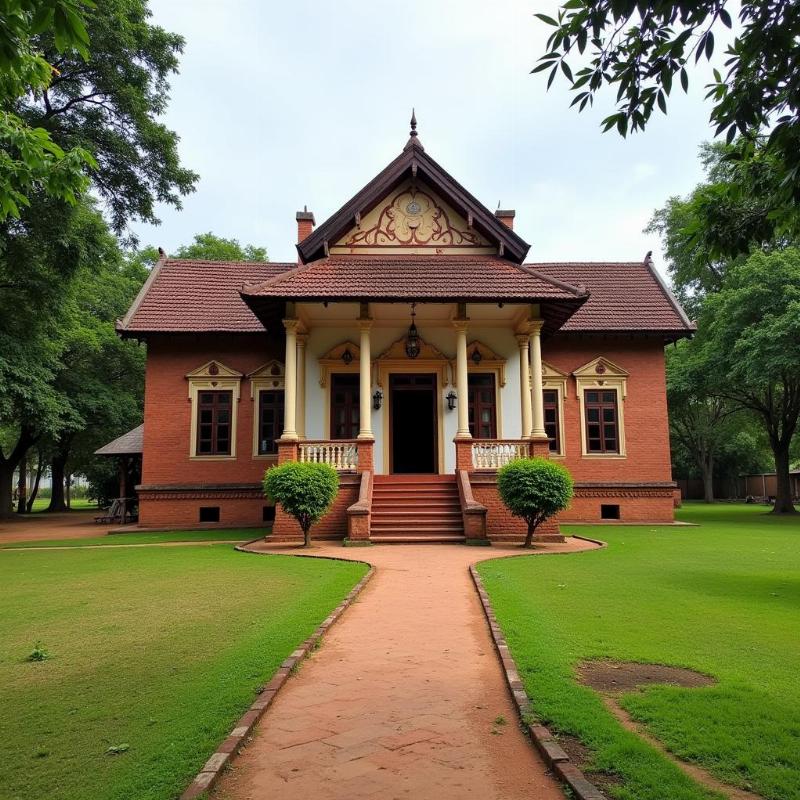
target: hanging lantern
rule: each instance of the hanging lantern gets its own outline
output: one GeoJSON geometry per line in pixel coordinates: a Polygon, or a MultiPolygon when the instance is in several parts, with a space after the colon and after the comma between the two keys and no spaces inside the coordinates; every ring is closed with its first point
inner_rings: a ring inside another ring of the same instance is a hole
{"type": "Polygon", "coordinates": [[[341,358],[345,365],[349,365],[353,360],[353,355],[348,346],[343,352],[341,358]]]}
{"type": "Polygon", "coordinates": [[[482,360],[482,355],[479,350],[477,345],[476,345],[471,355],[471,359],[476,366],[478,366],[482,360]]]}
{"type": "Polygon", "coordinates": [[[405,350],[407,356],[412,359],[418,357],[420,350],[419,336],[415,321],[415,303],[412,303],[411,309],[411,323],[409,327],[406,339],[405,350]]]}

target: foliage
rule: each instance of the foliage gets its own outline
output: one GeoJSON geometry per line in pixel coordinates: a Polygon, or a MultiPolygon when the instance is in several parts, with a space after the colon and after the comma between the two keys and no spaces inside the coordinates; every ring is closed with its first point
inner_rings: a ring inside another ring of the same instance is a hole
{"type": "Polygon", "coordinates": [[[88,57],[88,36],[83,15],[91,3],[86,0],[4,0],[0,14],[0,222],[9,217],[19,217],[21,209],[30,204],[30,195],[39,193],[73,203],[87,185],[84,168],[97,166],[93,158],[84,148],[77,146],[66,151],[56,143],[46,130],[16,113],[15,105],[29,93],[45,92],[55,73],[54,68],[36,46],[34,39],[45,34],[52,38],[54,54],[65,56],[69,54],[85,63],[88,57]]]}
{"type": "MultiPolygon", "coordinates": [[[[0,553],[0,636],[4,652],[0,665],[0,766],[3,797],[61,800],[161,800],[178,797],[257,696],[256,691],[337,605],[366,571],[365,565],[319,559],[260,557],[238,553],[226,544],[195,547],[108,547],[0,553]],[[55,657],[35,666],[21,662],[31,647],[32,627],[55,657]],[[114,758],[104,755],[108,746],[130,743],[127,754],[114,758]],[[39,748],[50,752],[50,758],[32,758],[39,748]]],[[[135,533],[104,538],[123,545],[135,533]]]]}
{"type": "Polygon", "coordinates": [[[217,236],[210,232],[197,234],[191,244],[181,246],[177,252],[177,258],[222,261],[237,261],[268,262],[267,249],[250,244],[243,246],[237,240],[217,236]]]}
{"type": "MultiPolygon", "coordinates": [[[[555,29],[548,40],[547,51],[534,71],[549,71],[548,88],[561,70],[575,94],[572,104],[584,110],[604,86],[617,88],[617,110],[602,121],[605,131],[614,128],[621,134],[644,129],[657,106],[665,114],[674,79],[687,91],[690,67],[702,58],[711,61],[715,48],[715,33],[721,25],[732,29],[731,3],[720,0],[695,0],[676,4],[654,0],[645,4],[631,0],[567,0],[554,18],[542,13],[536,16],[555,29]]],[[[709,118],[718,136],[724,133],[729,144],[738,134],[750,143],[760,137],[777,160],[784,180],[784,200],[800,200],[800,50],[795,46],[800,33],[800,15],[793,0],[748,0],[739,5],[738,28],[725,52],[727,72],[724,76],[716,69],[707,96],[713,104],[709,118]]]]}
{"type": "Polygon", "coordinates": [[[521,517],[527,523],[528,528],[524,546],[529,547],[536,529],[541,523],[568,506],[573,494],[573,482],[569,472],[564,466],[548,459],[538,458],[513,460],[497,471],[497,484],[501,499],[514,516],[521,517]]]}
{"type": "Polygon", "coordinates": [[[274,502],[280,504],[285,512],[297,520],[303,532],[305,547],[310,544],[310,527],[329,511],[338,493],[339,476],[334,469],[326,464],[287,462],[281,465],[271,467],[265,474],[263,484],[266,496],[274,502]]]}
{"type": "Polygon", "coordinates": [[[33,649],[25,659],[28,662],[42,662],[46,660],[50,657],[48,652],[39,640],[35,644],[33,649]]]}
{"type": "Polygon", "coordinates": [[[192,192],[198,176],[180,165],[177,149],[178,136],[159,120],[168,105],[170,75],[178,71],[178,57],[185,43],[182,37],[150,23],[151,13],[145,0],[97,0],[97,7],[85,16],[92,55],[88,61],[71,51],[60,52],[54,35],[44,30],[32,42],[57,71],[47,86],[19,98],[14,111],[30,125],[44,128],[62,148],[80,147],[92,153],[98,165],[90,170],[92,186],[106,204],[114,230],[121,231],[131,218],[156,223],[155,202],[161,202],[180,207],[180,196],[192,192]]]}
{"type": "Polygon", "coordinates": [[[659,752],[622,727],[597,694],[576,680],[576,669],[583,660],[612,659],[688,667],[717,678],[718,686],[686,689],[675,686],[653,686],[622,696],[622,705],[673,753],[712,772],[717,778],[771,800],[800,800],[800,695],[797,691],[797,664],[800,657],[800,587],[796,579],[800,565],[798,518],[770,516],[762,507],[726,504],[706,505],[689,503],[677,512],[680,520],[700,524],[699,528],[645,526],[580,528],[580,534],[605,540],[609,547],[577,556],[503,559],[483,562],[477,566],[538,718],[557,732],[579,737],[590,750],[588,763],[615,776],[614,796],[628,800],[708,800],[714,794],[694,783],[659,752]]]}
{"type": "Polygon", "coordinates": [[[697,346],[716,395],[758,416],[774,455],[778,484],[775,513],[793,513],[789,473],[790,449],[800,418],[800,345],[800,249],[788,248],[771,254],[757,252],[743,264],[729,268],[722,290],[706,299],[700,322],[697,346]]]}

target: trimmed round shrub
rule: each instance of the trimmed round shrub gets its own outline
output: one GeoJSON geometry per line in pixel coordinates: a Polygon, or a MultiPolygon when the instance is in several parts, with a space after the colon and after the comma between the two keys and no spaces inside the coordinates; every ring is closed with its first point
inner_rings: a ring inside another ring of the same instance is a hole
{"type": "Polygon", "coordinates": [[[536,529],[540,524],[558,512],[567,507],[573,495],[574,485],[569,471],[562,465],[544,458],[527,458],[512,461],[497,471],[497,485],[501,499],[512,514],[525,520],[528,528],[524,546],[529,547],[536,529]]]}
{"type": "Polygon", "coordinates": [[[305,547],[310,544],[310,527],[329,511],[338,493],[339,480],[337,472],[327,464],[313,463],[288,462],[268,469],[264,476],[263,485],[266,496],[274,502],[280,504],[284,511],[296,519],[303,531],[305,547]]]}

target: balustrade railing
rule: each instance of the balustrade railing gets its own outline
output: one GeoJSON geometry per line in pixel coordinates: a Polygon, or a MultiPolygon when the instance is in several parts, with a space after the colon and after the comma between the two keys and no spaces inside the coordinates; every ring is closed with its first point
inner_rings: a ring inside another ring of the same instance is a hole
{"type": "Polygon", "coordinates": [[[304,463],[326,463],[338,471],[355,471],[358,467],[358,445],[357,440],[305,440],[298,443],[298,461],[304,463]]]}
{"type": "Polygon", "coordinates": [[[481,469],[492,470],[497,469],[514,460],[529,457],[530,453],[530,444],[528,440],[477,440],[472,443],[472,461],[474,469],[481,469]]]}

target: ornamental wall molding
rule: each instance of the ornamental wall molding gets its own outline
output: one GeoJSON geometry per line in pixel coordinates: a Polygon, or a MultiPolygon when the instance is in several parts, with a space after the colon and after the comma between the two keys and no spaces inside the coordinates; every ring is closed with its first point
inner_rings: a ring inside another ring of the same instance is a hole
{"type": "Polygon", "coordinates": [[[435,372],[439,378],[439,388],[450,385],[451,381],[448,367],[450,360],[436,347],[420,337],[419,342],[419,355],[412,359],[406,353],[406,338],[402,337],[394,342],[375,359],[374,364],[376,375],[376,382],[378,387],[384,388],[388,381],[388,373],[398,371],[409,371],[411,367],[416,372],[435,372]]]}
{"type": "MultiPolygon", "coordinates": [[[[503,388],[506,384],[506,368],[507,360],[495,352],[487,345],[478,340],[473,340],[467,344],[467,360],[468,372],[496,372],[498,386],[503,388]]],[[[457,367],[455,359],[450,359],[449,364],[454,383],[457,367]]]]}
{"type": "Polygon", "coordinates": [[[351,341],[347,340],[335,345],[318,358],[319,372],[319,385],[324,389],[328,384],[331,372],[345,372],[358,373],[360,362],[360,347],[351,341]]]}

